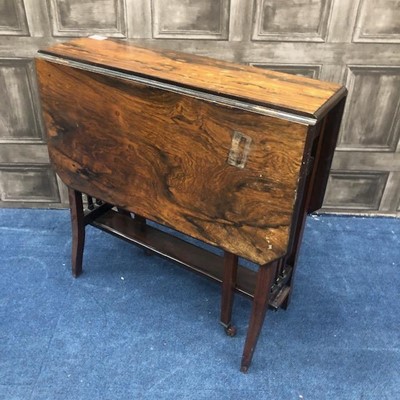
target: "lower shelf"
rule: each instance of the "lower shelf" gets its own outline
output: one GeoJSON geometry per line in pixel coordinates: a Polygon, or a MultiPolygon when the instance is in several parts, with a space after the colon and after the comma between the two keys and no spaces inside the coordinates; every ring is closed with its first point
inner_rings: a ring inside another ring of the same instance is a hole
{"type": "MultiPolygon", "coordinates": [[[[154,227],[147,225],[144,230],[128,216],[123,215],[113,210],[110,210],[90,221],[89,224],[122,239],[155,253],[180,265],[218,282],[222,282],[223,266],[223,257],[206,250],[160,230],[154,227]]],[[[256,272],[239,265],[237,279],[237,291],[242,293],[253,298],[256,278],[256,272]]]]}
{"type": "MultiPolygon", "coordinates": [[[[223,257],[160,230],[152,226],[146,225],[145,229],[133,219],[114,210],[110,209],[102,214],[93,216],[95,218],[88,218],[87,223],[113,235],[157,254],[195,272],[212,279],[218,282],[222,282],[223,268],[223,257]]],[[[254,295],[257,272],[239,265],[238,269],[236,290],[241,293],[253,299],[254,295]]],[[[276,297],[270,300],[270,306],[276,309],[283,301],[281,298],[278,305],[276,297]]]]}

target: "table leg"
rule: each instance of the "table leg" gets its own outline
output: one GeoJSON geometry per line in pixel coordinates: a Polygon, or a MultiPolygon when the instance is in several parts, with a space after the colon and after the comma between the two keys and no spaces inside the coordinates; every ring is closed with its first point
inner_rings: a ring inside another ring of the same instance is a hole
{"type": "Polygon", "coordinates": [[[276,261],[271,264],[261,265],[257,274],[257,279],[251,315],[241,362],[241,372],[247,372],[251,362],[253,355],[263,324],[269,301],[269,297],[272,285],[275,277],[278,261],[276,261]]]}
{"type": "Polygon", "coordinates": [[[222,286],[221,316],[220,320],[225,329],[226,333],[230,336],[234,336],[236,333],[236,328],[232,325],[231,320],[233,303],[234,297],[234,293],[236,286],[237,273],[238,261],[238,256],[228,252],[225,252],[224,257],[224,266],[222,286]]]}
{"type": "Polygon", "coordinates": [[[83,254],[85,238],[85,232],[84,215],[83,208],[82,193],[68,187],[71,220],[72,236],[72,273],[74,277],[79,276],[82,272],[82,268],[83,254]]]}

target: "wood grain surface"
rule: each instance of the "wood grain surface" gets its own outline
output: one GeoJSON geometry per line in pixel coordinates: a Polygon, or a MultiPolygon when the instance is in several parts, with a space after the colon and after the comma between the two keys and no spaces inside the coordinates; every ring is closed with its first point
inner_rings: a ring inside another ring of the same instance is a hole
{"type": "Polygon", "coordinates": [[[87,38],[83,38],[59,44],[40,52],[43,53],[107,68],[143,76],[204,91],[223,95],[280,110],[311,117],[320,115],[326,102],[335,102],[343,96],[344,90],[342,86],[334,83],[324,82],[309,78],[237,64],[212,59],[173,51],[142,48],[125,43],[108,40],[98,40],[87,38]]]}
{"type": "Polygon", "coordinates": [[[36,65],[38,74],[44,118],[47,126],[49,154],[59,176],[70,187],[176,229],[189,235],[260,264],[264,264],[285,255],[296,197],[296,191],[308,127],[268,116],[263,116],[149,87],[142,84],[77,69],[43,60],[37,58],[36,65]],[[243,169],[228,164],[234,132],[239,132],[251,139],[248,156],[243,169]]]}

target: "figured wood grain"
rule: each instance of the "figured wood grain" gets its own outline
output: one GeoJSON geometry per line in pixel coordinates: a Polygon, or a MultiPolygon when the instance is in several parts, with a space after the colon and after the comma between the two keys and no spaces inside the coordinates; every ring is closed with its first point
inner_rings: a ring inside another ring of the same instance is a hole
{"type": "Polygon", "coordinates": [[[48,144],[51,161],[62,180],[70,187],[176,229],[184,233],[260,264],[264,264],[285,254],[292,220],[300,169],[308,127],[275,118],[255,114],[158,89],[134,82],[77,69],[39,59],[36,62],[41,91],[43,111],[48,132],[48,144]],[[252,139],[245,168],[238,168],[227,163],[235,130],[252,139]]]}
{"type": "Polygon", "coordinates": [[[340,99],[344,94],[342,86],[334,83],[325,82],[275,71],[269,71],[250,66],[241,65],[173,51],[148,49],[110,40],[98,40],[87,38],[83,38],[59,44],[40,52],[42,53],[98,66],[105,66],[110,69],[147,77],[212,93],[222,94],[232,98],[244,100],[252,103],[311,117],[320,115],[326,102],[334,102],[340,99]]]}

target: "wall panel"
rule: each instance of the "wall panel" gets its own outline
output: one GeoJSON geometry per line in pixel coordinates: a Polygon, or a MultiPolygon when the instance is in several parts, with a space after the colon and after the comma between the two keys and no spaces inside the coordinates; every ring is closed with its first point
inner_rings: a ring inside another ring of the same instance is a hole
{"type": "Polygon", "coordinates": [[[33,76],[34,72],[33,67],[32,60],[20,59],[0,59],[0,92],[2,95],[2,103],[0,109],[0,142],[29,141],[43,141],[42,131],[39,122],[38,98],[36,93],[33,76]]]}
{"type": "Polygon", "coordinates": [[[0,203],[5,202],[32,203],[41,203],[58,202],[60,199],[56,179],[54,174],[49,165],[40,166],[38,165],[16,165],[14,166],[0,166],[0,203]]]}
{"type": "Polygon", "coordinates": [[[346,84],[350,92],[347,103],[345,120],[339,140],[339,147],[364,151],[395,151],[399,139],[400,131],[400,68],[365,66],[350,66],[348,70],[348,76],[346,84]]]}
{"type": "Polygon", "coordinates": [[[325,41],[332,3],[330,0],[257,0],[254,15],[253,40],[260,40],[289,41],[302,41],[321,42],[325,41]]]}
{"type": "Polygon", "coordinates": [[[63,36],[74,37],[87,36],[91,34],[96,33],[112,37],[126,37],[125,26],[125,10],[123,0],[49,0],[50,17],[52,24],[53,32],[53,36],[63,36]]]}
{"type": "Polygon", "coordinates": [[[229,15],[229,0],[171,0],[167,1],[159,0],[152,0],[153,32],[153,37],[158,38],[205,39],[217,39],[222,40],[228,38],[229,15]]]}
{"type": "Polygon", "coordinates": [[[0,3],[0,35],[8,35],[25,36],[29,35],[29,33],[23,0],[2,0],[0,3]]]}
{"type": "Polygon", "coordinates": [[[400,43],[400,30],[399,26],[400,16],[400,0],[362,0],[359,5],[358,16],[354,31],[354,42],[377,42],[386,43],[391,42],[396,43],[400,43]]]}
{"type": "Polygon", "coordinates": [[[330,174],[326,195],[324,201],[325,206],[329,208],[343,208],[357,210],[378,210],[384,187],[386,183],[388,174],[379,172],[361,172],[335,171],[330,174]]]}

